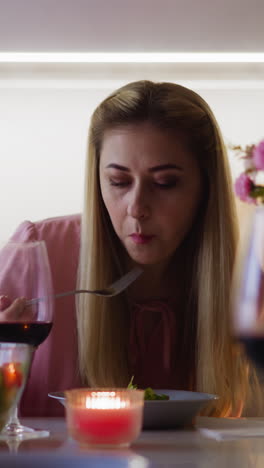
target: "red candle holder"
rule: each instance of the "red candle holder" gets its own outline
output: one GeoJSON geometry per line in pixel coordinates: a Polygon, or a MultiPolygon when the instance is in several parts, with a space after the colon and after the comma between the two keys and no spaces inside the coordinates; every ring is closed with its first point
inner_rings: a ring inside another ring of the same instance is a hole
{"type": "Polygon", "coordinates": [[[144,397],[144,391],[140,390],[127,389],[101,388],[86,389],[75,389],[66,391],[66,414],[68,430],[71,437],[83,445],[111,447],[127,447],[138,437],[142,428],[144,397]]]}

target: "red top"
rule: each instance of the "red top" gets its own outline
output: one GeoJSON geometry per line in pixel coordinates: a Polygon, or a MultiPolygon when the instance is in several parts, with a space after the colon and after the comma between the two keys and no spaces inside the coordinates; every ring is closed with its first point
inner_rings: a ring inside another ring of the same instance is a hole
{"type": "Polygon", "coordinates": [[[149,386],[153,388],[171,388],[171,369],[173,364],[172,355],[175,346],[176,336],[176,324],[174,311],[168,303],[160,300],[154,300],[152,301],[146,301],[135,304],[131,312],[130,336],[128,354],[130,362],[130,369],[131,375],[134,375],[134,382],[140,387],[144,387],[149,386]],[[153,322],[153,313],[155,315],[153,322]]]}
{"type": "Polygon", "coordinates": [[[175,306],[167,300],[153,300],[151,301],[145,301],[135,304],[131,313],[130,337],[128,353],[130,364],[130,369],[131,377],[134,376],[133,382],[141,388],[151,387],[155,389],[187,389],[183,382],[186,382],[185,367],[179,359],[181,353],[179,347],[181,340],[179,328],[178,329],[175,313],[175,306]]]}

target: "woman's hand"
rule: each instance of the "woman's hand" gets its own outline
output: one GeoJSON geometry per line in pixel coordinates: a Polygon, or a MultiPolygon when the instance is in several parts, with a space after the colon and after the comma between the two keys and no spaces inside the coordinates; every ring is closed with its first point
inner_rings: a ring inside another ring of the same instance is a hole
{"type": "Polygon", "coordinates": [[[12,302],[8,296],[2,295],[0,297],[0,322],[28,321],[32,321],[34,319],[34,315],[31,307],[26,307],[26,298],[17,298],[12,302]]]}

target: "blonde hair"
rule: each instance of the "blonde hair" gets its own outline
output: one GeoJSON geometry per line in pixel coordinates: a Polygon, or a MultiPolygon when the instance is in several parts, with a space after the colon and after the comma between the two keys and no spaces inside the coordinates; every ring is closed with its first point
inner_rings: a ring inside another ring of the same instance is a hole
{"type": "MultiPolygon", "coordinates": [[[[238,403],[246,399],[248,388],[248,378],[243,357],[233,344],[230,329],[230,286],[237,239],[237,226],[229,167],[221,134],[213,114],[206,102],[194,92],[182,86],[170,83],[155,83],[148,81],[138,81],[127,85],[117,90],[101,103],[94,112],[90,123],[85,181],[85,205],[82,222],[79,280],[79,288],[97,288],[106,285],[124,272],[122,248],[115,234],[101,197],[98,170],[101,146],[106,130],[147,121],[157,128],[183,135],[196,157],[204,179],[205,193],[202,216],[195,236],[191,235],[193,257],[188,272],[189,282],[188,289],[196,313],[194,334],[189,333],[187,322],[185,327],[186,339],[186,350],[193,348],[195,363],[189,368],[195,375],[195,384],[191,382],[188,389],[220,395],[220,399],[204,413],[216,416],[223,416],[238,411],[238,403]]],[[[77,304],[80,372],[85,382],[93,386],[126,386],[131,378],[128,372],[128,319],[126,294],[108,300],[90,295],[81,295],[77,304]]]]}

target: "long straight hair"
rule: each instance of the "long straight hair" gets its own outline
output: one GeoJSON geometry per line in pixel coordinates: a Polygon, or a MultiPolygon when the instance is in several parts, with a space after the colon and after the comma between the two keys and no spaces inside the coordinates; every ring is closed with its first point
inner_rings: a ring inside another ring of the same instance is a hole
{"type": "MultiPolygon", "coordinates": [[[[204,181],[204,199],[196,225],[186,240],[190,247],[191,257],[185,264],[185,273],[189,279],[188,287],[190,308],[196,326],[190,326],[187,320],[184,326],[185,343],[181,359],[188,355],[187,365],[190,376],[195,375],[195,379],[190,378],[187,389],[216,394],[221,397],[204,413],[216,416],[223,416],[237,411],[238,404],[245,400],[248,390],[248,378],[244,358],[233,344],[230,329],[230,288],[238,233],[229,166],[221,134],[213,114],[206,102],[196,93],[182,86],[170,83],[155,83],[148,81],[138,81],[127,85],[114,92],[97,107],[92,116],[88,138],[88,146],[85,179],[85,200],[82,221],[79,280],[79,288],[96,288],[106,285],[124,272],[124,251],[114,232],[100,192],[99,169],[100,152],[105,132],[110,129],[122,127],[126,125],[148,122],[155,128],[168,131],[176,136],[180,134],[196,158],[204,181]]],[[[125,293],[115,298],[107,299],[90,295],[82,295],[78,298],[77,309],[80,372],[85,383],[92,386],[126,386],[130,379],[128,368],[128,302],[125,293]]]]}

